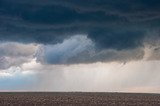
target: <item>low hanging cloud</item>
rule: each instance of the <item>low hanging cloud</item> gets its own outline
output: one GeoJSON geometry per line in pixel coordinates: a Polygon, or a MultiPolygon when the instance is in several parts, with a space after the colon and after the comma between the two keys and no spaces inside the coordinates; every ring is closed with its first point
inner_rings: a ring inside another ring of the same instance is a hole
{"type": "Polygon", "coordinates": [[[86,35],[75,35],[73,36],[68,38],[57,44],[45,44],[47,45],[39,44],[26,44],[11,42],[5,42],[1,43],[0,48],[0,69],[6,69],[13,66],[21,66],[22,64],[32,60],[35,57],[36,61],[42,64],[75,64],[79,64],[83,63],[83,64],[87,63],[104,62],[114,62],[112,61],[127,63],[125,62],[140,60],[158,60],[160,59],[159,50],[159,41],[157,40],[152,39],[153,42],[153,40],[157,42],[157,43],[153,45],[151,41],[152,40],[146,41],[149,39],[144,40],[144,47],[138,47],[130,49],[126,49],[118,50],[109,48],[105,49],[105,48],[101,49],[96,46],[94,41],[86,35]]]}
{"type": "Polygon", "coordinates": [[[62,43],[60,43],[53,45],[43,45],[39,46],[39,48],[36,53],[35,56],[37,60],[37,62],[40,62],[44,64],[67,64],[86,63],[91,63],[100,61],[101,62],[109,62],[114,61],[125,62],[133,60],[138,60],[143,59],[144,53],[144,52],[143,48],[139,48],[128,50],[120,50],[120,51],[112,49],[100,50],[96,49],[96,46],[95,46],[93,41],[86,36],[88,35],[77,35],[75,36],[74,36],[64,40],[62,43]]]}
{"type": "Polygon", "coordinates": [[[77,59],[75,59],[80,57],[81,60],[85,59],[86,60],[87,60],[85,55],[89,56],[93,54],[91,53],[94,52],[94,43],[84,35],[77,35],[75,36],[74,36],[70,38],[65,40],[61,43],[60,43],[53,45],[44,45],[40,46],[38,51],[37,52],[35,56],[36,56],[37,60],[38,61],[51,64],[62,64],[73,63],[77,61],[77,59]],[[74,62],[72,59],[74,59],[75,58],[74,62]],[[85,56],[80,56],[83,55],[85,56]]]}

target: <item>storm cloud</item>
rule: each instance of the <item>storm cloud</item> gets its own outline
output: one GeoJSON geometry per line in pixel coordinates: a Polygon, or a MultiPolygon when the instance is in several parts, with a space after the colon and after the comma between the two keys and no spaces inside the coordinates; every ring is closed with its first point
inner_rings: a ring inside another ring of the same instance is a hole
{"type": "MultiPolygon", "coordinates": [[[[41,58],[48,63],[82,63],[86,63],[100,61],[121,60],[125,61],[128,60],[142,59],[144,55],[144,48],[152,43],[149,42],[154,42],[153,37],[156,37],[156,41],[160,42],[159,41],[160,37],[159,33],[160,27],[160,8],[159,6],[160,2],[157,0],[124,0],[126,1],[117,0],[113,1],[109,0],[93,0],[91,3],[89,0],[81,1],[77,1],[71,0],[67,1],[63,0],[37,0],[29,0],[25,1],[13,0],[0,0],[0,42],[16,42],[28,44],[29,43],[36,43],[42,45],[41,49],[42,48],[45,52],[41,58]],[[77,41],[76,43],[68,41],[68,47],[65,42],[69,39],[76,38],[77,35],[83,35],[79,38],[84,38],[83,34],[87,37],[87,41],[83,40],[77,41]],[[88,40],[93,43],[85,46],[85,44],[88,40]],[[89,45],[93,49],[91,50],[87,50],[89,45]],[[135,52],[127,54],[130,50],[135,52]],[[128,56],[120,56],[121,53],[126,55],[128,56]],[[74,48],[78,47],[76,53],[74,48]],[[57,50],[56,48],[62,48],[57,50]],[[120,58],[123,57],[124,59],[120,58]]],[[[152,54],[158,55],[159,50],[157,45],[152,54]]],[[[158,56],[152,56],[152,59],[156,59],[158,56]]],[[[36,60],[39,61],[39,55],[36,60]]],[[[151,48],[155,48],[154,46],[151,48]]]]}
{"type": "Polygon", "coordinates": [[[145,0],[130,0],[122,1],[118,0],[114,1],[98,0],[94,0],[91,2],[87,0],[83,1],[77,1],[71,0],[67,1],[63,0],[59,1],[55,0],[54,1],[48,0],[41,0],[37,2],[37,0],[30,1],[30,0],[26,1],[8,0],[0,0],[0,32],[1,30],[0,37],[0,41],[13,41],[31,43],[35,42],[45,44],[55,44],[61,42],[66,38],[70,37],[77,34],[87,34],[89,38],[93,40],[98,47],[103,48],[123,49],[134,48],[138,46],[142,46],[143,39],[146,37],[146,31],[150,30],[151,32],[155,30],[159,30],[159,26],[160,16],[159,14],[160,10],[159,6],[160,2],[157,0],[153,0],[151,3],[149,0],[143,1],[145,0]]]}

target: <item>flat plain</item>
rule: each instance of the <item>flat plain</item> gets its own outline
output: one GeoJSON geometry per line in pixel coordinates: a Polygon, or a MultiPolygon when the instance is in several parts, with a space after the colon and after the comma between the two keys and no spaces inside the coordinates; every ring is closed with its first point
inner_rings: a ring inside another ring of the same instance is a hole
{"type": "Polygon", "coordinates": [[[0,106],[160,106],[160,94],[153,94],[127,93],[100,93],[74,92],[1,92],[0,95],[0,106]]]}

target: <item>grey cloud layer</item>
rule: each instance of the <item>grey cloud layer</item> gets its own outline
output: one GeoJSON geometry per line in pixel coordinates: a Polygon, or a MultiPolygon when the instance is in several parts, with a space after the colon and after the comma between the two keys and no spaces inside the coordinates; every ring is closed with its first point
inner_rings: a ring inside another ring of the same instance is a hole
{"type": "Polygon", "coordinates": [[[0,69],[6,69],[13,66],[19,66],[24,63],[30,61],[32,59],[36,49],[36,46],[32,44],[28,44],[28,45],[18,43],[10,42],[6,42],[4,43],[0,43],[0,69]]]}

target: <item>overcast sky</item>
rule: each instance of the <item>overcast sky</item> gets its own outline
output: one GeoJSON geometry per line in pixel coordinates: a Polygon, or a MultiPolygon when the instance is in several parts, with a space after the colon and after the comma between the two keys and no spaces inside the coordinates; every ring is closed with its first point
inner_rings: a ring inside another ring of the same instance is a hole
{"type": "Polygon", "coordinates": [[[160,0],[91,0],[31,0],[0,0],[0,91],[70,91],[103,92],[144,92],[151,93],[149,92],[160,93],[160,15],[160,0]]]}

